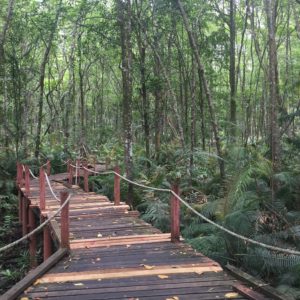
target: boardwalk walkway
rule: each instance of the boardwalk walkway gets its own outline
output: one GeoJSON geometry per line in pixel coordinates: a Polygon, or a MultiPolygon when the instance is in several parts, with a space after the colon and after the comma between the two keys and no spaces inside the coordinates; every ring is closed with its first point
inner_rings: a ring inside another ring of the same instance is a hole
{"type": "MultiPolygon", "coordinates": [[[[137,211],[129,211],[129,207],[122,202],[118,207],[114,205],[107,197],[90,192],[85,192],[77,186],[72,185],[67,188],[72,195],[69,209],[70,231],[70,252],[54,266],[24,291],[20,298],[27,299],[70,299],[74,300],[97,299],[125,299],[129,300],[154,299],[172,300],[195,299],[271,299],[246,288],[242,283],[236,280],[224,271],[219,264],[195,251],[185,243],[170,243],[170,234],[163,234],[157,229],[139,219],[137,211]],[[235,286],[245,287],[246,293],[236,293],[235,286]],[[247,292],[254,297],[246,296],[247,292]]],[[[68,177],[67,173],[49,176],[56,195],[67,187],[63,182],[68,177]]],[[[31,206],[38,207],[39,197],[39,179],[31,179],[31,191],[29,199],[31,206]]],[[[59,203],[52,196],[49,189],[46,189],[46,209],[44,213],[49,216],[59,207],[59,203]]],[[[60,241],[60,218],[56,217],[51,224],[51,229],[54,239],[60,241]]]]}

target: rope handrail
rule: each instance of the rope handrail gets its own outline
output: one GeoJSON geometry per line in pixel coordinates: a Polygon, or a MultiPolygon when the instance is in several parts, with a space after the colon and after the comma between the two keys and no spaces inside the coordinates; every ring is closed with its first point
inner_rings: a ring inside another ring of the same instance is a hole
{"type": "Polygon", "coordinates": [[[57,216],[59,215],[59,214],[62,210],[69,202],[71,198],[71,194],[70,193],[68,197],[61,207],[60,208],[44,222],[42,223],[32,231],[21,238],[1,248],[0,249],[0,253],[9,249],[22,242],[26,240],[39,231],[49,223],[57,216]]]}
{"type": "Polygon", "coordinates": [[[29,167],[29,171],[31,175],[34,179],[38,179],[39,178],[35,176],[30,168],[29,167]]]}
{"type": "Polygon", "coordinates": [[[151,187],[135,182],[125,177],[114,171],[104,172],[99,172],[91,170],[85,167],[81,167],[88,171],[96,174],[105,175],[114,174],[118,176],[128,182],[136,186],[144,188],[151,190],[165,192],[169,192],[175,197],[184,205],[194,213],[202,219],[207,222],[230,235],[249,243],[260,246],[269,250],[276,251],[293,255],[300,255],[300,251],[295,250],[291,249],[286,249],[270,245],[257,241],[234,232],[219,224],[211,220],[196,210],[189,204],[173,191],[171,189],[167,189],[151,187]]]}
{"type": "Polygon", "coordinates": [[[53,196],[56,200],[60,202],[59,196],[58,198],[57,196],[53,190],[48,176],[46,172],[45,175],[46,181],[51,192],[53,196]]]}

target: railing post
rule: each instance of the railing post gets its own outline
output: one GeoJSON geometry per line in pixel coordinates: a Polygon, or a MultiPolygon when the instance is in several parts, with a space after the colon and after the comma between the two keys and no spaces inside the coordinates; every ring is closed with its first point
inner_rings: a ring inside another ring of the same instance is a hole
{"type": "Polygon", "coordinates": [[[26,164],[25,169],[25,191],[27,195],[28,197],[30,193],[30,175],[29,168],[26,164]]]}
{"type": "Polygon", "coordinates": [[[69,184],[71,184],[72,186],[73,182],[73,168],[70,163],[69,168],[69,179],[68,177],[69,184]]]}
{"type": "Polygon", "coordinates": [[[40,198],[40,209],[41,211],[45,210],[46,206],[45,195],[45,189],[46,185],[45,178],[45,172],[42,166],[40,169],[39,176],[39,180],[40,198]]]}
{"type": "Polygon", "coordinates": [[[19,223],[22,224],[22,220],[23,214],[22,216],[23,212],[22,214],[23,208],[23,203],[22,205],[23,199],[22,193],[20,189],[18,189],[18,196],[19,212],[19,223]]]}
{"type": "MultiPolygon", "coordinates": [[[[171,242],[179,242],[180,240],[180,202],[172,193],[171,196],[171,242]]],[[[178,184],[174,184],[172,187],[172,191],[176,194],[179,195],[179,188],[178,184]]]]}
{"type": "Polygon", "coordinates": [[[22,202],[22,232],[23,236],[27,234],[28,232],[28,201],[26,197],[23,197],[22,202]]]}
{"type": "Polygon", "coordinates": [[[48,177],[49,176],[51,175],[51,164],[50,160],[47,160],[46,167],[48,177]]]}
{"type": "MultiPolygon", "coordinates": [[[[115,174],[114,179],[114,205],[120,205],[120,178],[119,176],[115,174]]],[[[114,169],[115,173],[120,174],[120,167],[118,166],[117,165],[114,169]]]]}
{"type": "MultiPolygon", "coordinates": [[[[36,254],[37,248],[37,243],[36,236],[34,233],[30,238],[29,247],[30,261],[30,265],[33,269],[34,268],[37,266],[36,254]]],[[[34,212],[33,207],[29,206],[28,213],[28,220],[30,232],[34,230],[36,228],[36,224],[34,212]]]]}
{"type": "MultiPolygon", "coordinates": [[[[61,212],[61,248],[65,248],[69,249],[70,248],[69,233],[69,203],[67,203],[61,212]]],[[[61,206],[64,204],[68,197],[68,192],[64,191],[62,191],[61,193],[60,191],[61,206]]]]}
{"type": "Polygon", "coordinates": [[[84,190],[85,192],[89,192],[88,177],[88,172],[87,168],[88,166],[86,160],[83,164],[84,170],[83,168],[84,176],[84,190]]]}
{"type": "MultiPolygon", "coordinates": [[[[52,254],[52,244],[51,233],[48,225],[47,225],[43,227],[43,259],[44,261],[48,259],[52,254]]],[[[46,221],[47,217],[46,216],[42,214],[41,217],[41,222],[42,222],[46,221]]]]}

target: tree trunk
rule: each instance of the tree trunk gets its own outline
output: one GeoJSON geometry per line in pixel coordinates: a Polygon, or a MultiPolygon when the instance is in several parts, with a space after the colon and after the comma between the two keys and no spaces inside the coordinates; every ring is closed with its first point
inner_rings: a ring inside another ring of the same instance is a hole
{"type": "MultiPolygon", "coordinates": [[[[271,155],[273,170],[274,174],[278,171],[280,162],[280,147],[279,140],[278,113],[279,94],[278,77],[277,49],[276,40],[276,17],[277,1],[271,0],[264,0],[265,4],[265,8],[267,20],[268,30],[269,69],[269,109],[269,146],[271,151],[271,155]]],[[[271,187],[272,189],[272,200],[274,200],[275,194],[277,187],[272,177],[271,187]]]]}
{"type": "Polygon", "coordinates": [[[219,163],[220,175],[223,180],[225,177],[225,166],[221,146],[218,127],[216,121],[214,109],[211,92],[205,72],[203,64],[202,64],[198,48],[187,17],[186,13],[180,0],[177,0],[177,3],[184,22],[185,27],[188,34],[189,40],[196,62],[198,70],[199,80],[202,81],[203,86],[205,95],[207,99],[211,120],[211,123],[214,135],[216,145],[217,153],[219,157],[218,161],[219,163]]]}
{"type": "MultiPolygon", "coordinates": [[[[126,175],[128,179],[132,180],[133,176],[133,159],[132,146],[133,142],[132,131],[132,56],[131,33],[132,30],[131,25],[131,1],[129,0],[121,1],[123,0],[117,0],[118,10],[118,14],[120,30],[121,45],[122,55],[122,65],[121,67],[122,71],[123,93],[123,121],[124,139],[125,161],[126,175]]],[[[133,187],[130,183],[129,185],[127,199],[126,203],[132,207],[133,187]]]]}
{"type": "Polygon", "coordinates": [[[236,32],[236,26],[235,22],[236,6],[235,0],[230,0],[230,68],[229,72],[230,90],[230,141],[234,143],[236,136],[236,84],[235,60],[236,32]]]}
{"type": "Polygon", "coordinates": [[[38,158],[40,153],[41,137],[41,133],[43,114],[44,91],[44,84],[46,65],[48,61],[52,44],[59,19],[60,14],[61,10],[62,0],[60,0],[58,6],[53,24],[51,30],[49,38],[44,54],[40,67],[39,88],[39,92],[38,113],[38,121],[36,137],[35,150],[35,157],[38,158]]]}

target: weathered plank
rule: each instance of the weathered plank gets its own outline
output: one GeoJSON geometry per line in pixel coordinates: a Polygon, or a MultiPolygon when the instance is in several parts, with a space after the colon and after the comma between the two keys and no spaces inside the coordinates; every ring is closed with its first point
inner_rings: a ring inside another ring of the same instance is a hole
{"type": "Polygon", "coordinates": [[[41,276],[45,273],[59,261],[68,253],[67,249],[60,249],[57,251],[50,257],[44,262],[36,268],[28,273],[24,278],[15,285],[3,295],[2,295],[0,299],[3,300],[12,300],[16,299],[18,295],[19,295],[28,287],[33,283],[41,276]]]}

